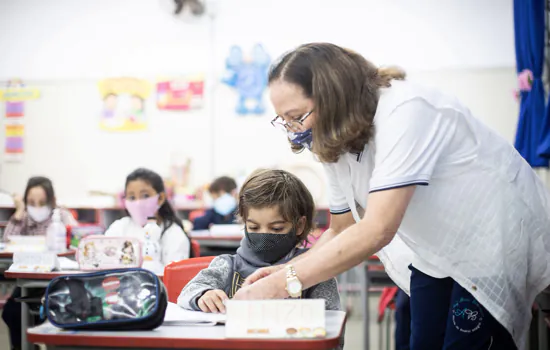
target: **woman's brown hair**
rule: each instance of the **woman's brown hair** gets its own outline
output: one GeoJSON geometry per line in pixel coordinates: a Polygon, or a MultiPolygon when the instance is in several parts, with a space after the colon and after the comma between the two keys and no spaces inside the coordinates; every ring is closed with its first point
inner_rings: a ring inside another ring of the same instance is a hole
{"type": "Polygon", "coordinates": [[[283,170],[260,169],[253,172],[247,179],[242,186],[239,193],[238,213],[242,221],[246,222],[250,208],[258,209],[276,206],[284,220],[292,222],[294,227],[297,228],[299,219],[305,216],[304,231],[298,236],[299,243],[303,243],[314,228],[313,220],[315,208],[313,197],[302,181],[294,175],[283,170]]]}
{"type": "MultiPolygon", "coordinates": [[[[391,79],[405,80],[405,72],[398,67],[379,68],[357,53],[333,44],[325,43],[312,43],[302,45],[296,49],[285,54],[271,66],[269,74],[269,83],[280,80],[297,85],[302,88],[304,96],[313,100],[317,117],[312,131],[313,135],[312,151],[324,162],[336,162],[343,152],[361,152],[374,134],[374,120],[381,88],[391,86],[391,79]]],[[[302,151],[304,146],[290,143],[294,152],[302,151]]]]}

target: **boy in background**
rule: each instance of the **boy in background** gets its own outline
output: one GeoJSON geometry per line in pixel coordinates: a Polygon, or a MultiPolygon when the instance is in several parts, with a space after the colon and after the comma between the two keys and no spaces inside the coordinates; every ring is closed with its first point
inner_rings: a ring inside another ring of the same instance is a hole
{"type": "Polygon", "coordinates": [[[213,208],[206,211],[204,215],[193,220],[193,230],[208,230],[212,225],[225,224],[234,224],[236,219],[237,200],[235,199],[236,193],[237,185],[234,179],[226,176],[222,176],[214,180],[211,184],[208,191],[213,200],[213,208]]]}

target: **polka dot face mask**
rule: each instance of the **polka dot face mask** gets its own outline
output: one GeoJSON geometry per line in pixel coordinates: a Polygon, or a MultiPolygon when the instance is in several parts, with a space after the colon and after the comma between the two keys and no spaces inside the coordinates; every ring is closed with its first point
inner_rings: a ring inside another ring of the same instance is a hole
{"type": "Polygon", "coordinates": [[[245,228],[245,235],[248,241],[249,247],[261,260],[267,263],[274,263],[285,257],[298,243],[298,238],[295,231],[293,230],[285,234],[257,233],[249,232],[245,228]]]}

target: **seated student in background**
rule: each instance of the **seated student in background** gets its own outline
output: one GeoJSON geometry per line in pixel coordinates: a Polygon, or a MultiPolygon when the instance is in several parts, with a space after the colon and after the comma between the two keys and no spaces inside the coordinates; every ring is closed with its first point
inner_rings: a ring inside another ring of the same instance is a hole
{"type": "Polygon", "coordinates": [[[237,186],[235,180],[229,177],[224,176],[218,178],[213,181],[209,188],[209,193],[213,200],[213,208],[206,211],[204,215],[195,219],[193,222],[193,230],[205,230],[209,229],[211,225],[218,224],[235,224],[237,202],[235,197],[235,193],[237,186]]]}
{"type": "MultiPolygon", "coordinates": [[[[14,196],[15,208],[15,212],[8,222],[4,232],[3,240],[6,241],[12,236],[25,235],[33,236],[40,235],[45,235],[48,227],[52,220],[52,210],[57,208],[54,190],[52,183],[48,178],[42,177],[32,177],[28,181],[23,197],[18,196],[14,196]]],[[[11,349],[21,349],[21,304],[14,299],[21,297],[21,289],[17,287],[2,309],[2,318],[9,329],[11,349]]],[[[78,223],[69,211],[65,209],[59,208],[61,212],[61,219],[65,225],[76,226],[78,223]]],[[[42,295],[44,290],[39,290],[35,293],[42,295]]],[[[38,317],[35,317],[35,324],[40,323],[38,317]]]]}
{"type": "MultiPolygon", "coordinates": [[[[305,252],[301,247],[313,229],[314,203],[312,196],[306,187],[297,177],[283,170],[258,170],[251,175],[242,186],[239,196],[238,213],[245,224],[245,235],[235,255],[222,255],[215,258],[208,267],[197,274],[183,289],[178,299],[178,306],[191,310],[218,313],[225,313],[225,308],[223,303],[225,299],[232,298],[247,277],[259,268],[284,263],[305,252]]],[[[302,298],[321,298],[326,300],[326,310],[341,310],[340,300],[335,278],[302,291],[302,298]]]]}
{"type": "Polygon", "coordinates": [[[143,239],[145,234],[143,227],[147,222],[148,217],[155,217],[162,231],[160,241],[163,265],[191,257],[191,244],[189,238],[183,229],[182,220],[178,218],[175,211],[167,199],[163,181],[160,175],[148,169],[140,168],[127,175],[125,186],[125,205],[128,216],[113,222],[106,232],[104,236],[131,237],[143,239]]]}
{"type": "MultiPolygon", "coordinates": [[[[51,222],[53,210],[57,208],[55,195],[52,183],[47,177],[31,177],[28,181],[23,197],[15,195],[14,198],[15,212],[9,220],[7,225],[4,231],[3,240],[7,241],[10,236],[27,235],[45,235],[48,227],[51,222]]],[[[79,224],[68,210],[60,208],[62,222],[66,225],[75,226],[79,224]]]]}

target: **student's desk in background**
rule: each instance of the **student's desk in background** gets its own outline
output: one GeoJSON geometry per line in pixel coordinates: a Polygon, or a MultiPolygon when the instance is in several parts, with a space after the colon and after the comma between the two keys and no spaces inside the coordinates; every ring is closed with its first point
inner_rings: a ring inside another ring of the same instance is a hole
{"type": "MultiPolygon", "coordinates": [[[[10,266],[11,265],[13,261],[13,257],[14,253],[10,252],[0,251],[0,266],[6,266],[6,268],[10,266]]],[[[73,250],[69,250],[69,251],[63,253],[59,253],[58,256],[61,257],[73,257],[77,251],[73,250]]]]}
{"type": "Polygon", "coordinates": [[[209,231],[191,231],[190,236],[193,240],[199,242],[201,249],[201,256],[215,256],[223,254],[234,254],[239,246],[241,241],[243,237],[242,235],[230,235],[226,236],[218,235],[214,236],[206,233],[209,231]]]}
{"type": "Polygon", "coordinates": [[[221,325],[212,327],[206,326],[162,326],[152,331],[122,331],[118,332],[64,331],[57,328],[48,323],[29,329],[27,333],[30,341],[46,345],[48,350],[69,350],[126,349],[223,349],[301,350],[306,349],[318,350],[337,348],[344,327],[346,318],[345,312],[339,311],[326,311],[326,323],[327,335],[325,339],[231,339],[225,338],[225,327],[221,325]]]}

